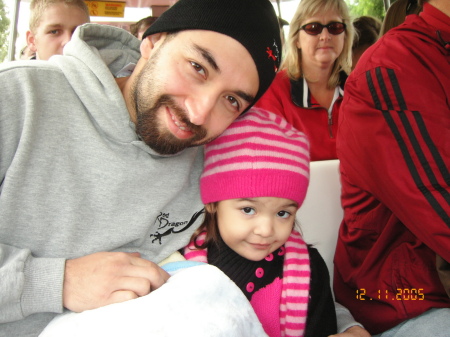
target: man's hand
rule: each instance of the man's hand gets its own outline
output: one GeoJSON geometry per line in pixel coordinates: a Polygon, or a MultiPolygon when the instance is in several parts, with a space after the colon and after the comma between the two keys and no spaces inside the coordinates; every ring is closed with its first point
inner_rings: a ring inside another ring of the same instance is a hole
{"type": "Polygon", "coordinates": [[[168,279],[170,275],[156,264],[147,260],[141,258],[139,253],[105,252],[100,252],[78,258],[66,261],[64,282],[63,289],[63,305],[68,309],[75,312],[79,312],[90,309],[94,309],[106,305],[125,301],[146,295],[163,285],[168,279]]]}
{"type": "Polygon", "coordinates": [[[359,326],[352,326],[345,331],[341,333],[334,335],[328,336],[331,337],[369,337],[371,336],[369,332],[363,328],[362,328],[359,326]]]}

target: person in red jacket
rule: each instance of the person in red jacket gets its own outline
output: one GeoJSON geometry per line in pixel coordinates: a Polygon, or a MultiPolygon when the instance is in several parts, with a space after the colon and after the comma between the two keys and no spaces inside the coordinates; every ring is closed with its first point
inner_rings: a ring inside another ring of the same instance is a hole
{"type": "Polygon", "coordinates": [[[421,14],[408,16],[405,23],[391,30],[366,51],[347,80],[339,123],[339,137],[337,141],[337,152],[340,163],[344,217],[340,230],[335,257],[334,290],[336,301],[347,307],[357,319],[373,334],[384,336],[450,336],[449,262],[450,258],[450,0],[427,0],[421,14]],[[448,270],[439,271],[437,262],[448,270]]]}
{"type": "Polygon", "coordinates": [[[351,68],[353,33],[354,29],[350,19],[348,8],[344,0],[302,0],[299,5],[290,24],[290,29],[286,47],[286,56],[273,83],[256,105],[282,116],[297,129],[303,132],[308,136],[311,146],[311,161],[336,159],[336,141],[339,109],[342,101],[344,83],[351,68]]]}

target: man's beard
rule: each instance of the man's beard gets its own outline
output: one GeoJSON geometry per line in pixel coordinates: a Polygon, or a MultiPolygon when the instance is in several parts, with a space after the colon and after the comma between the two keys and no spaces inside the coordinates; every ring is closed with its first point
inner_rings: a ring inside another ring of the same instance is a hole
{"type": "MultiPolygon", "coordinates": [[[[159,154],[166,155],[175,154],[191,146],[200,145],[210,140],[201,141],[206,137],[207,132],[203,127],[192,124],[188,119],[185,111],[178,106],[169,95],[162,95],[157,100],[153,106],[143,111],[136,110],[137,117],[136,128],[136,132],[147,145],[159,154]],[[186,126],[194,135],[188,139],[180,139],[175,136],[168,130],[164,130],[164,128],[158,120],[157,112],[162,107],[168,107],[178,120],[186,126]]],[[[135,107],[139,108],[139,102],[135,107]]],[[[135,97],[138,102],[139,98],[135,97]]]]}
{"type": "Polygon", "coordinates": [[[142,71],[137,77],[131,91],[131,97],[134,101],[136,114],[136,131],[140,138],[151,148],[156,152],[163,155],[168,155],[177,153],[189,147],[205,144],[213,139],[205,139],[207,132],[202,126],[198,126],[191,123],[188,118],[188,113],[178,106],[171,96],[162,94],[158,98],[157,93],[152,93],[152,91],[157,92],[158,84],[145,87],[144,83],[151,83],[156,80],[157,81],[156,71],[163,46],[155,52],[155,53],[142,71]],[[192,137],[188,139],[180,139],[173,135],[158,119],[158,110],[162,107],[166,107],[170,109],[171,113],[193,133],[192,137]]]}

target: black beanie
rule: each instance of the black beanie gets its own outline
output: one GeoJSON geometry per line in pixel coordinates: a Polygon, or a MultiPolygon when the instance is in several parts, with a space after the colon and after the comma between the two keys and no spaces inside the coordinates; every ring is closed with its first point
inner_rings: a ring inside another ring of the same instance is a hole
{"type": "Polygon", "coordinates": [[[214,31],[232,37],[243,45],[249,52],[257,67],[260,83],[255,102],[263,95],[270,85],[279,67],[281,59],[281,46],[279,22],[272,5],[269,0],[179,0],[159,17],[147,30],[143,35],[143,39],[152,34],[164,32],[172,32],[184,30],[193,30],[197,29],[214,31]]]}

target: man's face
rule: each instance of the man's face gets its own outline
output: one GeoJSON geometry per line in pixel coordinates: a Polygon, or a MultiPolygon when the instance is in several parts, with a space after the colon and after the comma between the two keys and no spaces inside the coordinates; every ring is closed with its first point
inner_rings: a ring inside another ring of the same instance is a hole
{"type": "Polygon", "coordinates": [[[69,42],[76,27],[85,23],[89,22],[89,18],[84,11],[74,6],[69,6],[63,3],[57,3],[48,7],[43,14],[38,27],[35,32],[27,32],[27,42],[31,50],[36,53],[37,59],[42,60],[47,60],[54,55],[61,55],[64,47],[68,41],[69,42]]]}
{"type": "Polygon", "coordinates": [[[154,47],[148,61],[132,83],[130,99],[136,116],[136,132],[146,144],[160,154],[174,154],[188,147],[205,144],[218,136],[253,102],[259,87],[259,81],[256,66],[248,51],[238,42],[230,37],[216,32],[197,30],[190,30],[167,36],[160,44],[154,47]]]}

